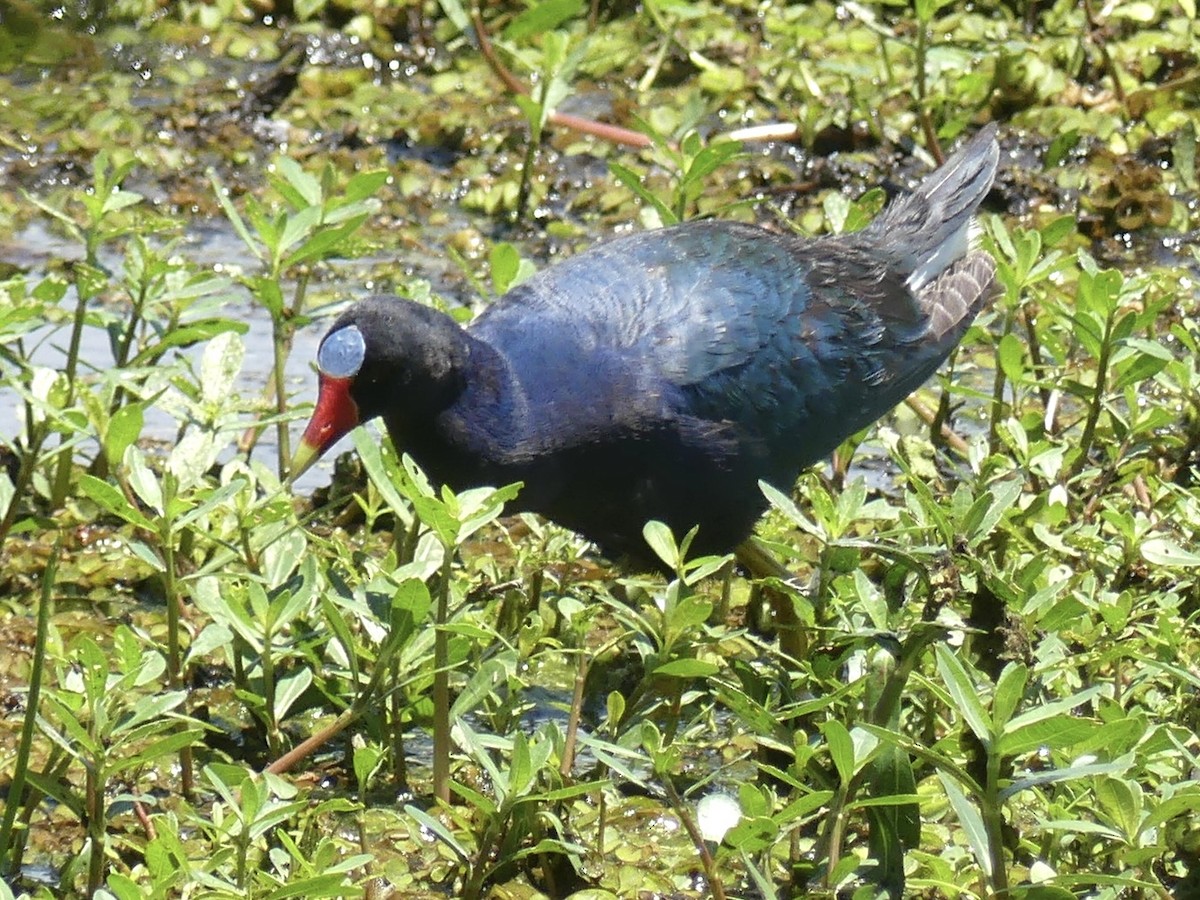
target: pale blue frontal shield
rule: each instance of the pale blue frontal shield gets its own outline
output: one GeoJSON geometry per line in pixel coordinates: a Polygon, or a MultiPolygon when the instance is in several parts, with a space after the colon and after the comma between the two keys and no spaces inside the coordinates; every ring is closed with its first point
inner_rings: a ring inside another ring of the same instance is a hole
{"type": "Polygon", "coordinates": [[[358,374],[365,357],[365,341],[359,329],[352,324],[328,335],[319,349],[317,357],[317,365],[320,372],[325,375],[337,378],[349,378],[358,374]]]}

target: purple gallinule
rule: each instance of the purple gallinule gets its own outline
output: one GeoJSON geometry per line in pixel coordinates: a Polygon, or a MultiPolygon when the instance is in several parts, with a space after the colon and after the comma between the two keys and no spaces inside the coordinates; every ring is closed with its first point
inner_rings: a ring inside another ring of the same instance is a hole
{"type": "Polygon", "coordinates": [[[812,240],[734,222],[698,221],[610,240],[536,274],[489,307],[465,328],[441,312],[409,301],[374,296],[339,315],[317,352],[320,395],[292,466],[293,478],[355,425],[381,416],[397,449],[411,454],[433,480],[455,488],[525,482],[513,508],[537,512],[595,541],[606,553],[645,556],[643,524],[659,518],[680,535],[699,524],[694,553],[726,552],[747,538],[766,506],[759,479],[788,491],[801,471],[900,402],[934,373],[993,294],[994,262],[971,244],[972,217],[993,183],[999,156],[995,126],[986,127],[910,193],[895,200],[864,231],[812,240]]]}

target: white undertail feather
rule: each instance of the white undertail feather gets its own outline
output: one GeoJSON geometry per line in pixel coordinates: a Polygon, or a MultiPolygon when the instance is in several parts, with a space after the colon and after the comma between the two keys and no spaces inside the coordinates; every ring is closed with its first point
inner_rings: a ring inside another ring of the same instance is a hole
{"type": "Polygon", "coordinates": [[[999,160],[995,124],[984,127],[941,167],[924,178],[912,193],[899,197],[866,229],[902,272],[907,271],[906,285],[918,294],[955,263],[965,258],[972,250],[975,231],[974,214],[993,184],[999,160]]]}
{"type": "Polygon", "coordinates": [[[977,221],[972,216],[958,230],[953,232],[934,248],[933,255],[925,258],[907,278],[906,283],[910,290],[916,293],[936,278],[954,263],[966,256],[968,252],[976,246],[981,229],[977,221]]]}

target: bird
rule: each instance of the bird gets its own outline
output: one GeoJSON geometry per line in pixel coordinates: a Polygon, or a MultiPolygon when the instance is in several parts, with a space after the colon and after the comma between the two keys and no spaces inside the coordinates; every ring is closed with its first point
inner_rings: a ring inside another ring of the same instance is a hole
{"type": "Polygon", "coordinates": [[[698,220],[610,239],[530,276],[463,326],[439,310],[404,299],[376,295],[353,304],[336,318],[317,351],[318,398],[290,468],[292,481],[354,426],[380,417],[397,451],[408,453],[435,483],[457,491],[484,485],[524,484],[506,511],[532,511],[582,535],[611,558],[646,558],[645,522],[658,519],[680,536],[698,527],[689,552],[722,555],[745,544],[768,505],[759,481],[789,492],[801,472],[890,410],[933,375],[996,292],[995,261],[975,244],[975,214],[992,186],[1000,159],[995,124],[985,126],[943,165],[889,204],[861,231],[811,239],[734,221],[698,220]]]}

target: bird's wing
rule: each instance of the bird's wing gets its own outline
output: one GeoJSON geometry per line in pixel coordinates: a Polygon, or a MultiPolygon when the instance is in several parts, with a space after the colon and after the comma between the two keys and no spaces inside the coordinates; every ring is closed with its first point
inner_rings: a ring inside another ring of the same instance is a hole
{"type": "Polygon", "coordinates": [[[496,346],[519,348],[522,355],[572,348],[582,365],[593,355],[614,354],[642,364],[675,386],[696,383],[716,372],[741,365],[760,350],[773,333],[803,312],[809,293],[782,239],[756,227],[726,222],[699,222],[610,240],[543,271],[509,293],[475,320],[470,331],[496,346]]]}
{"type": "MultiPolygon", "coordinates": [[[[537,395],[545,415],[570,415],[579,435],[668,415],[688,418],[703,441],[712,439],[714,425],[779,468],[780,480],[837,446],[847,436],[882,415],[930,376],[968,325],[941,321],[935,334],[928,304],[882,261],[852,240],[803,241],[734,222],[700,222],[609,241],[540,273],[511,292],[472,324],[472,332],[507,353],[528,393],[537,395]]],[[[921,292],[969,293],[956,274],[970,256],[921,292]]]]}

